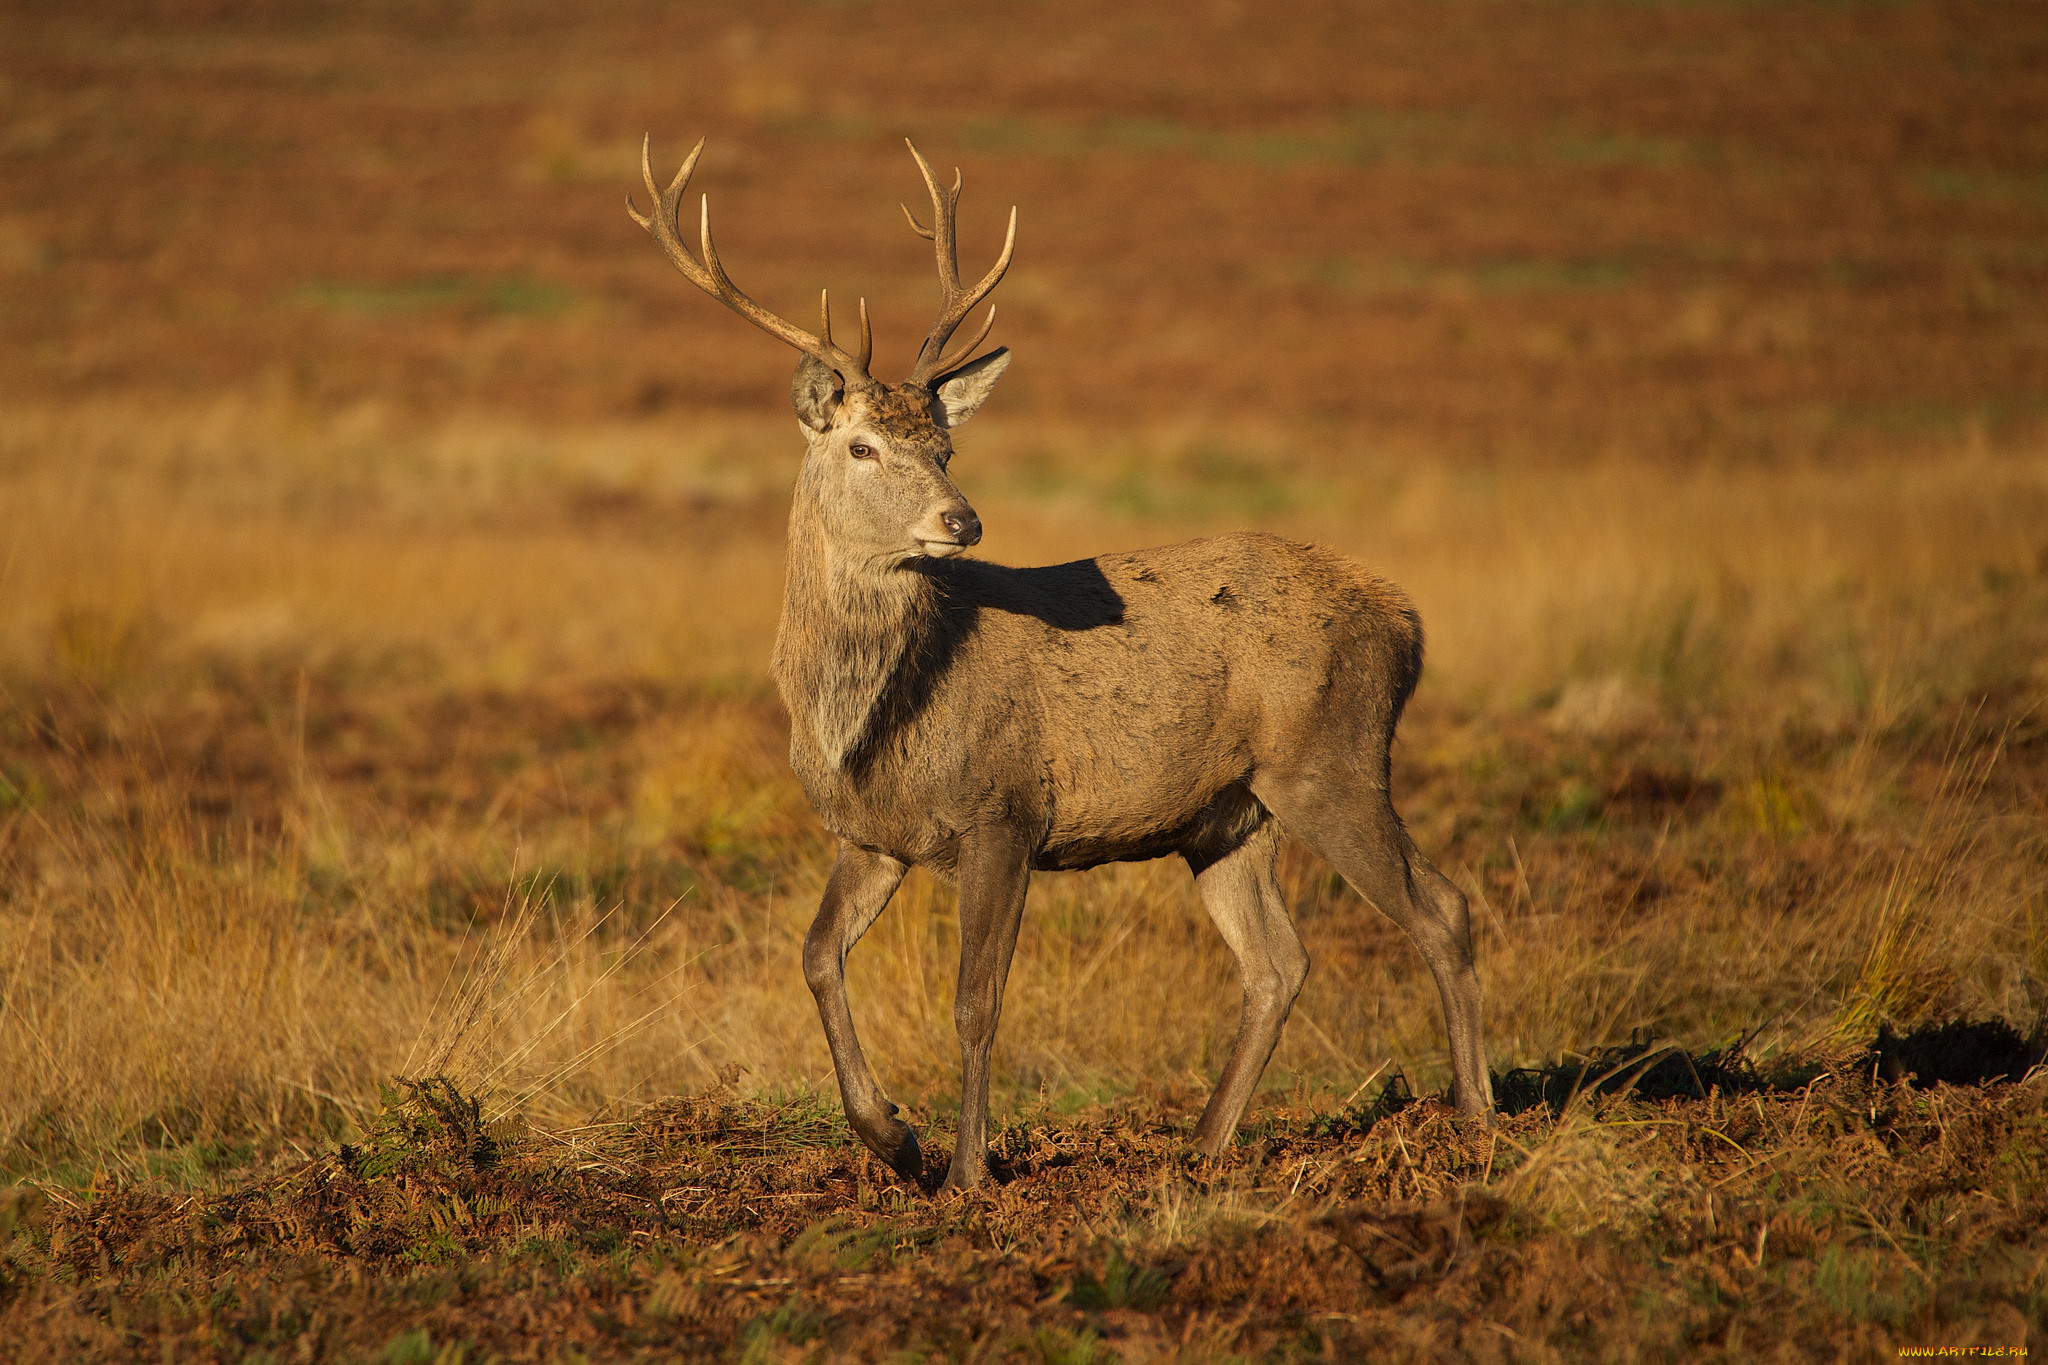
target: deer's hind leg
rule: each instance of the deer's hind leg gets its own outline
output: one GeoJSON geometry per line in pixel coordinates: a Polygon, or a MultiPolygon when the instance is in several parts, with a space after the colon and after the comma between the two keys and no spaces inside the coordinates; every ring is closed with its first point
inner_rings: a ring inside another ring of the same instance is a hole
{"type": "Polygon", "coordinates": [[[1433,974],[1443,1003],[1453,1077],[1453,1102],[1466,1115],[1491,1115],[1494,1104],[1483,1040],[1481,998],[1466,896],[1416,849],[1384,786],[1351,772],[1352,781],[1339,781],[1326,771],[1315,780],[1278,783],[1258,793],[1288,830],[1335,867],[1359,893],[1407,933],[1433,974]]]}
{"type": "Polygon", "coordinates": [[[845,987],[845,963],[848,952],[882,912],[907,871],[905,863],[843,842],[815,919],[805,941],[803,958],[806,980],[813,992],[831,1051],[836,1076],[849,1122],[864,1143],[903,1177],[916,1181],[921,1174],[921,1155],[914,1131],[896,1117],[897,1107],[886,1098],[866,1060],[855,1031],[845,987]]]}
{"type": "Polygon", "coordinates": [[[1239,1029],[1228,1061],[1196,1128],[1193,1145],[1208,1156],[1219,1156],[1231,1140],[1278,1041],[1283,1026],[1308,972],[1309,959],[1290,920],[1278,883],[1276,866],[1281,828],[1267,817],[1244,844],[1209,863],[1190,858],[1203,904],[1239,963],[1242,997],[1239,1029]]]}

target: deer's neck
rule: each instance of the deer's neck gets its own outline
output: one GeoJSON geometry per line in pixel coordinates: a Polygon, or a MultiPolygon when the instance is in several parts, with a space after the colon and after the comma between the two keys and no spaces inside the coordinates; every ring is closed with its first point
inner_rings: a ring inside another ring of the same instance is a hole
{"type": "Polygon", "coordinates": [[[831,541],[811,499],[800,489],[791,514],[785,596],[774,652],[773,669],[797,735],[797,747],[815,747],[829,771],[852,769],[888,722],[888,698],[900,672],[919,655],[934,624],[938,605],[938,586],[922,571],[852,556],[831,541]]]}

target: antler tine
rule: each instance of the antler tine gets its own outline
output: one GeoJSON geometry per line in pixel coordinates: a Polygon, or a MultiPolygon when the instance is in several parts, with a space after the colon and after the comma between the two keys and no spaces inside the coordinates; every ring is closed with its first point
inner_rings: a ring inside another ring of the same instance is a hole
{"type": "Polygon", "coordinates": [[[957,244],[955,231],[959,172],[956,167],[956,186],[950,195],[942,188],[930,166],[906,137],[906,147],[910,150],[925,183],[934,208],[934,223],[931,231],[924,231],[912,218],[912,225],[921,235],[935,242],[941,284],[950,291],[958,288],[957,244]]]}
{"type": "Polygon", "coordinates": [[[651,164],[651,135],[644,135],[641,164],[644,182],[652,201],[650,215],[640,214],[629,191],[626,201],[629,217],[653,235],[674,266],[697,287],[715,295],[717,291],[711,278],[690,255],[679,235],[681,199],[708,139],[700,138],[665,192],[657,186],[651,164]]]}
{"type": "Polygon", "coordinates": [[[671,262],[691,282],[761,329],[835,370],[849,388],[874,384],[866,369],[872,352],[863,302],[863,353],[857,357],[831,343],[829,311],[825,309],[820,335],[814,336],[750,299],[734,285],[716,254],[709,221],[708,196],[703,197],[700,215],[701,263],[692,256],[680,237],[680,201],[706,143],[701,138],[666,191],[657,189],[651,166],[650,138],[643,138],[642,178],[656,202],[652,214],[639,214],[629,193],[626,204],[631,218],[654,236],[671,262]]]}
{"type": "Polygon", "coordinates": [[[972,356],[993,329],[996,317],[996,305],[991,304],[982,326],[971,341],[935,363],[932,368],[933,375],[944,374],[956,368],[972,356]]]}
{"type": "MultiPolygon", "coordinates": [[[[859,300],[858,308],[861,325],[861,348],[858,358],[862,371],[866,370],[872,359],[872,329],[864,297],[859,300]]],[[[828,290],[821,290],[821,337],[828,345],[833,344],[828,290]]]]}
{"type": "MultiPolygon", "coordinates": [[[[928,166],[906,138],[906,143],[917,160],[926,181],[928,188],[936,203],[940,193],[928,166]]],[[[935,230],[922,226],[908,207],[898,202],[914,232],[928,240],[934,239],[935,230]]],[[[956,166],[955,180],[948,197],[949,204],[956,202],[962,187],[962,174],[956,166]]],[[[957,269],[957,256],[954,263],[957,269]]]]}
{"type": "Polygon", "coordinates": [[[1006,272],[1015,250],[1016,208],[1012,208],[1005,245],[996,265],[971,289],[963,289],[959,280],[956,231],[957,203],[963,180],[957,168],[952,189],[943,188],[924,157],[905,139],[924,180],[933,205],[934,221],[930,230],[921,225],[905,205],[904,211],[914,231],[934,244],[936,263],[942,289],[941,308],[910,375],[910,383],[924,383],[970,357],[993,326],[995,308],[971,344],[950,356],[943,356],[948,341],[963,319],[990,293],[1006,272]]]}
{"type": "Polygon", "coordinates": [[[919,223],[908,206],[899,202],[899,206],[905,214],[909,224],[918,235],[928,240],[934,239],[934,230],[925,227],[919,223]]]}

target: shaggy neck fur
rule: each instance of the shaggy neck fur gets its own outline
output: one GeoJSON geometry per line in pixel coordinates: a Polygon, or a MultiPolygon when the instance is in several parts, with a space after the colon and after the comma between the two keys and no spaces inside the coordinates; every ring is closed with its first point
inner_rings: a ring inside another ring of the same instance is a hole
{"type": "Polygon", "coordinates": [[[808,733],[830,771],[851,770],[886,727],[886,702],[905,661],[916,658],[937,614],[938,586],[916,567],[897,561],[859,561],[834,548],[823,523],[814,494],[800,482],[791,513],[785,599],[774,652],[773,668],[793,725],[808,733]]]}

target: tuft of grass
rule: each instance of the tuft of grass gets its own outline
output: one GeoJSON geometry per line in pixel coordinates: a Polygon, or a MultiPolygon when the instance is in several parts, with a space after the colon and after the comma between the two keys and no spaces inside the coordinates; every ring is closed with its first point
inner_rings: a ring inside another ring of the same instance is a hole
{"type": "Polygon", "coordinates": [[[1172,1282],[1162,1271],[1131,1259],[1123,1247],[1112,1245],[1105,1255],[1100,1273],[1077,1277],[1071,1288],[1071,1300],[1081,1308],[1101,1310],[1118,1309],[1156,1310],[1167,1301],[1172,1282]]]}
{"type": "Polygon", "coordinates": [[[1837,1038],[1868,1036],[1877,1026],[1918,1021],[1949,987],[1956,964],[1950,938],[1956,921],[1968,911],[1964,902],[1967,875],[1985,837],[1980,797],[2005,747],[2003,735],[1992,744],[1969,750],[1952,741],[1937,785],[1922,814],[1919,825],[1886,874],[1879,893],[1865,954],[1836,1021],[1837,1038]]]}

